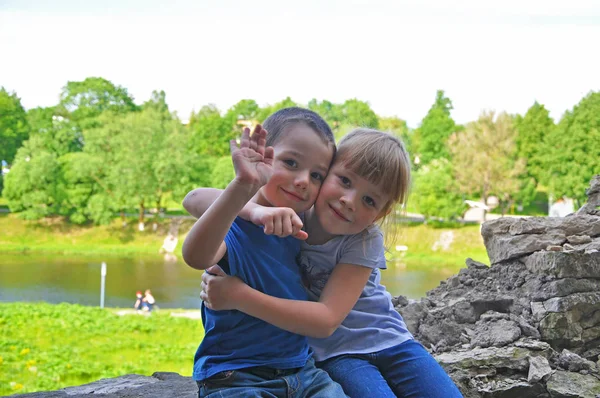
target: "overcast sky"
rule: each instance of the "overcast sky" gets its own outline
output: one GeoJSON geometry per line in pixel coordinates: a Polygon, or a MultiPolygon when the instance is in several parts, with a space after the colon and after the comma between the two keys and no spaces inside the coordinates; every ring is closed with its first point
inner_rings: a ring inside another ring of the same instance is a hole
{"type": "Polygon", "coordinates": [[[183,119],[206,103],[214,103],[223,111],[244,97],[255,99],[261,106],[289,97],[304,105],[312,98],[341,102],[352,97],[368,101],[378,115],[400,117],[416,128],[432,103],[437,89],[444,89],[454,104],[453,118],[460,124],[475,119],[484,108],[523,114],[535,100],[544,104],[556,120],[589,92],[600,90],[600,0],[452,0],[285,1],[281,0],[146,1],[66,1],[0,0],[0,86],[17,93],[26,108],[54,105],[65,82],[98,75],[127,88],[138,104],[148,99],[153,89],[165,90],[170,107],[183,119]]]}

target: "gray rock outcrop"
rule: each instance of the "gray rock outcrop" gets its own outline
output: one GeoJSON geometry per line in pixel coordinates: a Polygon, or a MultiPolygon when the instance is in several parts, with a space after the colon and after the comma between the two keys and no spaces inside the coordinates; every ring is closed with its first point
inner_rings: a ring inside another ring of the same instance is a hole
{"type": "Polygon", "coordinates": [[[410,301],[403,297],[397,298],[397,310],[403,315],[411,332],[430,350],[459,386],[465,397],[500,397],[504,398],[553,397],[600,397],[600,245],[600,176],[595,176],[587,193],[589,202],[576,213],[563,218],[504,218],[484,223],[482,233],[491,263],[491,267],[468,259],[467,267],[432,290],[421,301],[410,301]]]}

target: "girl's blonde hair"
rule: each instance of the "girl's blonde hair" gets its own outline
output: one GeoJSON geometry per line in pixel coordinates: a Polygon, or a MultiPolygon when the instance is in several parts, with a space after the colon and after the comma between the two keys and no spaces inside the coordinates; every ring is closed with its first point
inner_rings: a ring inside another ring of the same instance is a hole
{"type": "Polygon", "coordinates": [[[411,178],[411,167],[410,158],[403,142],[391,134],[368,128],[358,128],[353,130],[339,141],[335,162],[341,162],[352,171],[376,185],[380,186],[385,194],[392,198],[382,210],[383,215],[381,222],[385,220],[385,215],[397,204],[405,206],[409,194],[411,178]]]}

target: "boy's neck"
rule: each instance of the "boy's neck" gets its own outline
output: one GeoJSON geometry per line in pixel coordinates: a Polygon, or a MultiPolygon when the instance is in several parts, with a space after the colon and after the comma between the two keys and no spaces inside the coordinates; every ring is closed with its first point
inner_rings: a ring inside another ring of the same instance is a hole
{"type": "Polygon", "coordinates": [[[336,236],[325,231],[322,227],[319,221],[313,206],[312,208],[308,210],[305,214],[305,230],[308,235],[306,242],[311,245],[320,245],[324,244],[336,236]]]}

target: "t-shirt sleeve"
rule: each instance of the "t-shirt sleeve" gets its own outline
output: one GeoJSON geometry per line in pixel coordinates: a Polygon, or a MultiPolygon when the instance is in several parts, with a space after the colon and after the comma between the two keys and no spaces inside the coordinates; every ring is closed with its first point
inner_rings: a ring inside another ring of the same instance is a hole
{"type": "Polygon", "coordinates": [[[338,263],[351,264],[363,266],[370,268],[376,268],[385,269],[386,265],[384,243],[382,232],[376,227],[372,227],[361,233],[349,237],[341,249],[340,258],[338,263]]]}

